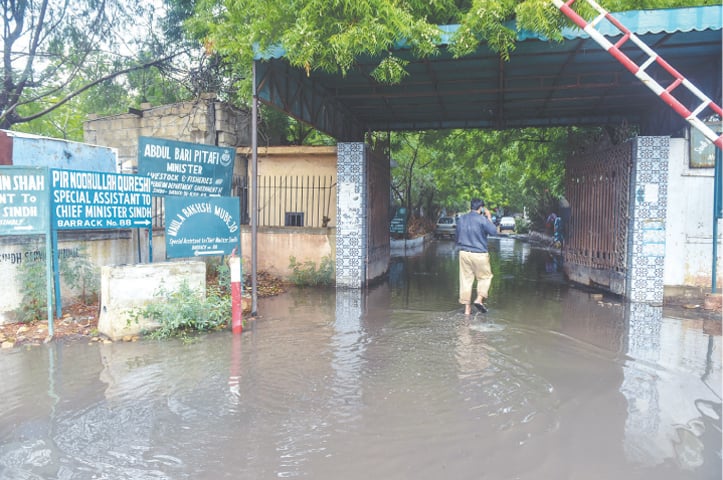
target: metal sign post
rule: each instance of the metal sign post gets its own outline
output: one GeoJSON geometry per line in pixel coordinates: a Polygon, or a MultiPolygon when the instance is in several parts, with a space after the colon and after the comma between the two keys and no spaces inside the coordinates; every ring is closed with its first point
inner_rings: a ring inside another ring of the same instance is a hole
{"type": "MultiPolygon", "coordinates": [[[[51,169],[50,174],[51,208],[51,220],[54,257],[55,266],[59,264],[57,241],[57,230],[152,228],[152,203],[150,178],[143,176],[103,172],[51,169]]],[[[62,304],[60,296],[60,280],[59,269],[55,269],[56,311],[60,317],[62,310],[62,304]]]]}
{"type": "Polygon", "coordinates": [[[723,157],[721,149],[716,149],[715,154],[714,183],[714,208],[712,242],[713,246],[712,255],[712,293],[717,293],[717,273],[718,251],[718,226],[719,220],[723,218],[723,157]]]}

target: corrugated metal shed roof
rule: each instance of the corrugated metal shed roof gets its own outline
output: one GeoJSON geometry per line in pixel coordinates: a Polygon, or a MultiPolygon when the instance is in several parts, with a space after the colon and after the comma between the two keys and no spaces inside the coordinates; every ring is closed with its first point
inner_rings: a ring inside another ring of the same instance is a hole
{"type": "MultiPolygon", "coordinates": [[[[519,31],[517,46],[507,63],[482,44],[475,54],[455,59],[444,46],[449,37],[443,39],[439,55],[424,59],[413,58],[410,51],[400,48],[396,53],[409,61],[407,78],[395,86],[377,83],[369,74],[378,62],[378,58],[358,58],[356,67],[345,76],[316,72],[307,77],[305,72],[290,67],[279,52],[264,61],[257,61],[257,88],[260,100],[283,110],[341,140],[358,140],[364,131],[389,131],[447,128],[505,128],[538,126],[642,124],[649,134],[668,134],[661,130],[681,127],[681,122],[653,93],[582,31],[570,28],[563,31],[563,42],[550,42],[531,32],[519,31]]],[[[721,94],[721,35],[723,6],[623,12],[614,16],[709,96],[719,101],[721,94]]],[[[640,65],[647,57],[628,41],[621,49],[640,65]]],[[[652,66],[648,71],[664,86],[671,83],[669,75],[652,66]]],[[[620,32],[604,22],[598,28],[614,42],[620,32]]],[[[445,26],[445,31],[450,35],[457,26],[445,26]]]]}

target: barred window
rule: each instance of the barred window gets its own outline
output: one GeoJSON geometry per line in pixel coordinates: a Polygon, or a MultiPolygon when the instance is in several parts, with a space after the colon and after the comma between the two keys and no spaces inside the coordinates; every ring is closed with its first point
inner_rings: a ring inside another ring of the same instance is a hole
{"type": "Polygon", "coordinates": [[[285,212],[285,226],[289,226],[304,227],[304,212],[285,212]]]}

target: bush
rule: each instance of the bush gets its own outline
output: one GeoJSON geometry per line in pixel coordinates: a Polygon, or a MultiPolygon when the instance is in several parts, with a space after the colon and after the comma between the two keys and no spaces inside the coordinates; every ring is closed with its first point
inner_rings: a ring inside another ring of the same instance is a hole
{"type": "MultiPolygon", "coordinates": [[[[46,263],[44,254],[40,254],[35,258],[25,258],[18,267],[18,279],[23,293],[20,305],[14,312],[16,321],[23,323],[30,323],[42,318],[47,318],[47,288],[46,263]]],[[[65,281],[69,288],[80,291],[81,301],[85,304],[90,304],[97,300],[100,284],[100,277],[99,270],[86,254],[86,250],[82,249],[77,257],[60,258],[58,267],[61,278],[65,281]]],[[[37,243],[34,248],[38,251],[45,246],[37,243]]],[[[53,290],[51,302],[55,302],[55,294],[53,290]]]]}
{"type": "Polygon", "coordinates": [[[85,249],[81,247],[80,254],[76,257],[72,257],[60,259],[59,269],[62,277],[70,288],[80,292],[82,303],[87,305],[96,302],[100,288],[100,271],[89,258],[85,249]]]}
{"type": "Polygon", "coordinates": [[[330,285],[334,283],[334,264],[330,256],[325,256],[321,259],[321,263],[317,271],[315,262],[309,260],[303,263],[299,263],[294,256],[291,256],[289,268],[293,271],[289,279],[298,286],[330,285]]]}
{"type": "Polygon", "coordinates": [[[44,259],[33,261],[25,258],[20,264],[18,270],[18,280],[22,287],[23,293],[19,307],[14,311],[15,315],[16,321],[23,323],[30,323],[42,318],[47,318],[47,290],[46,267],[44,259]]]}
{"type": "Polygon", "coordinates": [[[529,233],[530,229],[531,222],[527,219],[522,217],[515,217],[515,233],[524,234],[529,233]]]}
{"type": "Polygon", "coordinates": [[[185,280],[176,292],[169,292],[162,285],[154,295],[158,299],[131,313],[131,319],[147,318],[158,323],[160,328],[148,333],[151,338],[165,338],[173,336],[186,337],[190,332],[212,330],[226,325],[231,316],[231,299],[229,295],[223,294],[219,288],[214,286],[209,288],[205,299],[200,291],[192,290],[185,280]]]}

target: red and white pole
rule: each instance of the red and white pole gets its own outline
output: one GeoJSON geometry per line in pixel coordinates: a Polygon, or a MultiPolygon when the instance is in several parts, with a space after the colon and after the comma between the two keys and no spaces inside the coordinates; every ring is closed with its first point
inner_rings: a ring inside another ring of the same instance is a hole
{"type": "Polygon", "coordinates": [[[234,334],[241,333],[243,328],[242,309],[241,258],[233,253],[232,253],[229,259],[229,263],[231,282],[232,312],[232,331],[234,334]]]}

